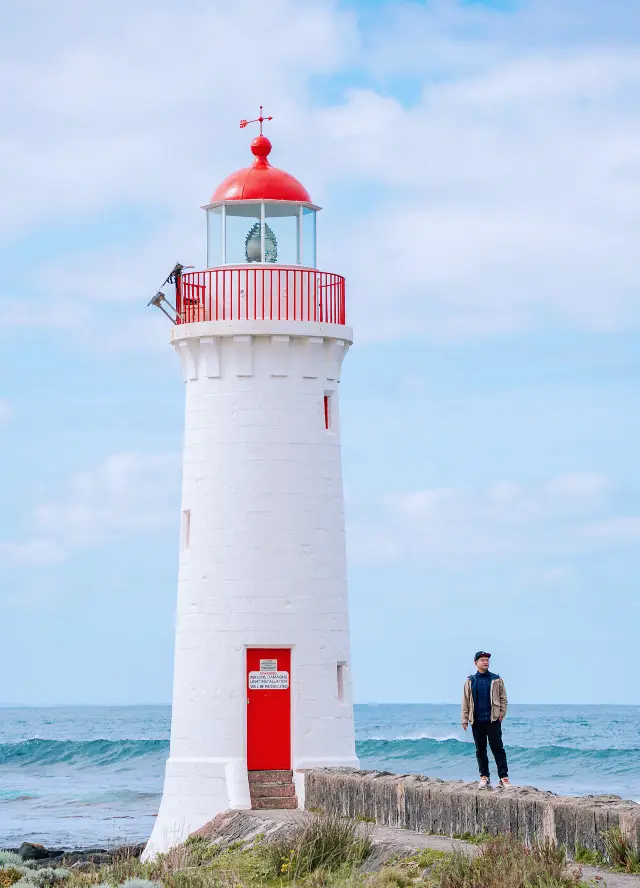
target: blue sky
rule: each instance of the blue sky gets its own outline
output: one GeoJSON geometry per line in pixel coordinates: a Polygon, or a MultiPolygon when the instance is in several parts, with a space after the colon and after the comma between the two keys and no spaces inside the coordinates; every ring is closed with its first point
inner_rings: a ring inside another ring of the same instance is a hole
{"type": "Polygon", "coordinates": [[[202,205],[225,174],[248,162],[248,134],[237,126],[262,103],[271,115],[272,161],[297,175],[324,209],[318,232],[319,267],[347,275],[348,312],[357,340],[345,363],[341,394],[355,690],[358,702],[455,702],[474,650],[488,647],[516,702],[640,703],[634,656],[640,629],[639,341],[640,119],[640,8],[630,0],[603,4],[585,0],[473,3],[335,2],[175,0],[83,4],[76,0],[31,0],[8,12],[0,39],[3,82],[0,173],[5,211],[0,222],[2,328],[0,334],[0,451],[3,497],[0,519],[1,701],[14,703],[163,702],[170,700],[183,388],[165,320],[145,304],[175,260],[202,265],[206,246],[202,205]]]}

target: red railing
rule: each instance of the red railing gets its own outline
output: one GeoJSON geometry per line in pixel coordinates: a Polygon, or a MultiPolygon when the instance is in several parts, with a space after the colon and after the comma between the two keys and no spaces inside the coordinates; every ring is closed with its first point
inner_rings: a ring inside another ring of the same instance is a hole
{"type": "Polygon", "coordinates": [[[313,321],[345,325],[346,321],[345,294],[345,281],[342,276],[313,270],[288,267],[266,268],[262,266],[254,268],[244,266],[235,268],[225,267],[183,274],[176,283],[177,324],[204,321],[243,320],[270,320],[313,321]]]}

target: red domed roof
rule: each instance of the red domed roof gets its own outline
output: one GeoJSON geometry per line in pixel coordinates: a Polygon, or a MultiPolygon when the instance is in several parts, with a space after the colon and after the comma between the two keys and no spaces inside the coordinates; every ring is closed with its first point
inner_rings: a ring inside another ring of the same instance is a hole
{"type": "Polygon", "coordinates": [[[272,146],[268,138],[260,134],[251,142],[251,151],[256,156],[252,166],[234,172],[223,181],[215,191],[211,199],[211,203],[233,200],[278,200],[311,203],[310,195],[301,183],[294,177],[284,171],[271,166],[268,159],[272,146]]]}

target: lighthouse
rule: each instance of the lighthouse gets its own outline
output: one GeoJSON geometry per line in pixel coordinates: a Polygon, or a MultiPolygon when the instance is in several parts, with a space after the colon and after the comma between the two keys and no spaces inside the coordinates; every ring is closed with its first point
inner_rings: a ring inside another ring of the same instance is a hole
{"type": "Polygon", "coordinates": [[[316,267],[316,220],[319,209],[298,179],[270,164],[271,143],[262,131],[265,118],[260,109],[259,134],[251,141],[252,163],[223,180],[206,206],[207,269],[186,273],[177,265],[171,341],[180,361],[186,391],[179,565],[171,736],[162,800],[145,857],[167,850],[220,813],[230,809],[303,807],[303,769],[333,766],[357,767],[352,702],[339,398],[340,367],[353,339],[346,321],[345,278],[316,267]]]}

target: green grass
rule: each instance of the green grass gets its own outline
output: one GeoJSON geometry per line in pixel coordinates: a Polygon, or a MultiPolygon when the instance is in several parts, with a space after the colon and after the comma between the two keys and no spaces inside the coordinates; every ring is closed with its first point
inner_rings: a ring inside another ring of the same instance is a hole
{"type": "Polygon", "coordinates": [[[605,846],[605,852],[592,851],[578,844],[575,851],[575,860],[579,863],[599,867],[605,867],[621,873],[640,873],[640,855],[632,847],[630,843],[623,835],[619,828],[612,828],[602,834],[605,846]]]}
{"type": "Polygon", "coordinates": [[[474,857],[457,850],[448,858],[435,866],[429,883],[438,888],[505,888],[576,888],[587,885],[581,881],[581,872],[568,869],[564,849],[550,842],[541,843],[528,847],[518,840],[510,836],[491,837],[484,845],[480,853],[474,857]]]}
{"type": "Polygon", "coordinates": [[[602,867],[607,866],[607,861],[603,854],[597,851],[592,851],[577,843],[574,858],[577,863],[593,866],[602,867]]]}
{"type": "Polygon", "coordinates": [[[487,833],[483,832],[478,834],[473,834],[469,832],[458,834],[454,834],[453,838],[462,841],[476,845],[482,845],[489,841],[492,837],[487,833]]]}
{"type": "MultiPolygon", "coordinates": [[[[248,845],[238,842],[224,849],[201,837],[194,837],[151,862],[141,863],[131,850],[124,849],[106,866],[71,871],[44,869],[36,870],[6,862],[0,869],[0,888],[171,888],[347,888],[587,888],[579,866],[568,865],[564,849],[551,842],[541,842],[529,847],[512,836],[472,836],[477,848],[467,850],[459,846],[453,851],[426,849],[396,856],[377,872],[364,872],[361,868],[371,850],[370,830],[366,823],[337,815],[319,814],[312,817],[293,817],[286,827],[270,838],[262,835],[248,845]]],[[[604,837],[607,853],[601,856],[582,847],[576,850],[577,863],[600,865],[604,862],[622,872],[640,872],[638,856],[618,830],[610,830],[604,837]]]]}
{"type": "Polygon", "coordinates": [[[434,849],[423,849],[408,856],[395,855],[387,861],[386,867],[390,870],[398,871],[410,876],[414,879],[421,877],[426,869],[430,869],[436,864],[451,857],[452,852],[447,852],[434,849]]]}
{"type": "Polygon", "coordinates": [[[358,821],[335,814],[322,814],[307,818],[300,818],[292,829],[277,835],[265,845],[265,855],[270,864],[272,877],[295,882],[316,871],[330,872],[346,866],[355,867],[365,859],[372,847],[367,829],[358,821]]]}
{"type": "Polygon", "coordinates": [[[605,857],[608,864],[616,871],[627,873],[640,873],[640,854],[632,848],[631,844],[627,838],[621,832],[620,828],[613,828],[603,833],[605,845],[605,857]]]}
{"type": "Polygon", "coordinates": [[[433,867],[435,864],[440,863],[448,859],[452,856],[452,852],[448,852],[432,849],[423,849],[416,857],[416,862],[419,867],[423,868],[433,867]]]}

